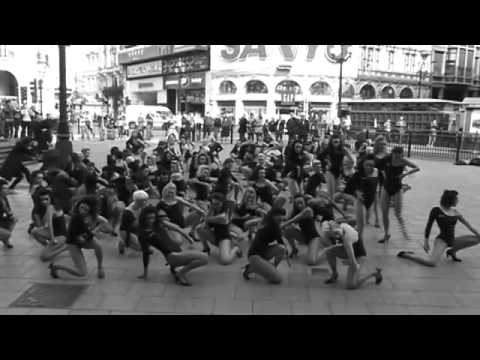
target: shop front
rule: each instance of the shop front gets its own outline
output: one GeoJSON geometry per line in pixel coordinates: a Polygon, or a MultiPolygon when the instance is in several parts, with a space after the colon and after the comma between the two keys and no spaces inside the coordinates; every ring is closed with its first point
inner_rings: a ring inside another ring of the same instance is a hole
{"type": "Polygon", "coordinates": [[[177,113],[194,113],[205,114],[205,72],[199,72],[180,75],[174,75],[166,76],[164,80],[164,86],[167,92],[167,106],[173,111],[177,113]]]}

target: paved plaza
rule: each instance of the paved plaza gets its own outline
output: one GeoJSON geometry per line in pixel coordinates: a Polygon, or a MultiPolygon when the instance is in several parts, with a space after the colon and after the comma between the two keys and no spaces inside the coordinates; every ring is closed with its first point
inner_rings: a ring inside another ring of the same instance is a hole
{"type": "MultiPolygon", "coordinates": [[[[377,244],[383,233],[372,226],[368,227],[365,241],[369,255],[365,263],[366,269],[383,268],[384,281],[380,286],[370,285],[360,290],[350,291],[344,290],[345,266],[340,267],[340,282],[335,286],[325,285],[324,281],[329,274],[325,262],[313,270],[305,265],[304,253],[305,249],[301,247],[301,256],[294,260],[290,269],[285,262],[279,266],[286,280],[281,286],[268,285],[262,279],[255,277],[248,283],[242,278],[241,269],[247,262],[244,258],[229,266],[221,266],[212,255],[209,266],[189,274],[194,286],[190,288],[176,287],[161,254],[155,253],[151,260],[150,280],[146,282],[136,278],[142,271],[141,255],[132,253],[122,257],[118,255],[115,239],[108,237],[103,238],[106,278],[100,281],[96,276],[96,263],[93,252],[85,251],[90,273],[86,280],[51,280],[46,264],[39,261],[40,247],[26,234],[30,219],[31,203],[25,181],[19,186],[17,195],[10,196],[11,205],[20,220],[11,239],[15,249],[8,251],[0,250],[0,314],[70,314],[74,315],[157,314],[336,314],[480,314],[480,246],[458,254],[463,263],[455,263],[443,259],[437,268],[428,268],[396,258],[396,253],[401,249],[410,249],[420,252],[426,220],[431,207],[437,204],[444,189],[454,189],[460,192],[459,209],[475,228],[479,228],[480,193],[478,189],[480,168],[455,166],[447,162],[413,160],[422,170],[406,180],[413,188],[406,194],[404,214],[413,241],[406,243],[401,237],[396,220],[392,219],[392,239],[388,246],[377,244]],[[53,309],[9,308],[10,304],[34,283],[84,284],[89,286],[69,309],[53,309]]],[[[74,147],[76,151],[86,146],[91,147],[93,160],[100,168],[111,145],[123,146],[123,142],[107,142],[99,144],[75,142],[74,147]]],[[[467,230],[460,223],[457,227],[457,235],[467,234],[467,230]]],[[[63,256],[57,261],[71,263],[67,256],[63,256]]],[[[435,224],[432,239],[438,231],[435,224]]]]}

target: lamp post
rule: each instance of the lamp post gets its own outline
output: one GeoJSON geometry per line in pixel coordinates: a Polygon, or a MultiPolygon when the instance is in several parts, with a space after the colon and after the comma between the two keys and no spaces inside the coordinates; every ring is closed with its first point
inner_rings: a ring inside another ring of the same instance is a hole
{"type": "Polygon", "coordinates": [[[66,83],[66,45],[59,45],[59,78],[60,82],[59,87],[59,111],[60,113],[57,131],[57,140],[55,149],[59,151],[60,157],[60,162],[59,166],[63,169],[68,163],[73,150],[72,144],[70,140],[69,129],[67,115],[67,96],[66,92],[67,88],[66,83]]]}
{"type": "Polygon", "coordinates": [[[424,73],[423,69],[425,65],[426,59],[428,58],[429,54],[428,52],[423,52],[421,53],[422,61],[419,72],[418,94],[418,98],[421,98],[421,90],[424,73]]]}
{"type": "Polygon", "coordinates": [[[333,63],[336,63],[340,65],[339,83],[338,104],[338,118],[341,119],[342,111],[342,102],[343,80],[343,64],[351,58],[350,45],[328,45],[326,55],[328,60],[333,63]]]}

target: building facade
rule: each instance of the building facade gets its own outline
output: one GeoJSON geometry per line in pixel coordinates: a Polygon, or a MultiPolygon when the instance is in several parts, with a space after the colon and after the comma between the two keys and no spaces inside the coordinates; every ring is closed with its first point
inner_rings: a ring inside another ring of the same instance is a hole
{"type": "Polygon", "coordinates": [[[159,105],[166,106],[174,113],[193,112],[205,114],[206,84],[206,78],[210,68],[210,54],[208,45],[127,45],[119,52],[119,62],[124,68],[126,76],[125,96],[127,104],[138,105],[159,105]]]}
{"type": "MultiPolygon", "coordinates": [[[[209,111],[216,114],[233,113],[237,118],[247,113],[262,114],[268,118],[296,111],[307,111],[329,118],[336,117],[339,92],[340,65],[329,58],[329,50],[336,46],[322,45],[211,45],[211,71],[207,78],[207,102],[209,111]]],[[[431,50],[429,46],[355,45],[349,47],[350,57],[343,65],[342,90],[342,99],[407,98],[430,97],[430,65],[431,50]]]]}
{"type": "Polygon", "coordinates": [[[433,67],[432,76],[432,93],[434,98],[458,101],[462,101],[468,97],[480,97],[480,45],[434,45],[432,48],[433,57],[432,62],[433,67]]]}
{"type": "MultiPolygon", "coordinates": [[[[42,111],[44,115],[49,113],[55,116],[59,112],[56,108],[56,90],[59,86],[59,70],[58,45],[0,45],[0,99],[10,99],[15,101],[20,104],[26,101],[29,106],[34,105],[38,111],[42,111]]],[[[73,84],[73,76],[67,77],[67,86],[73,84]]]]}
{"type": "Polygon", "coordinates": [[[83,110],[92,111],[98,114],[114,111],[123,106],[123,90],[125,77],[122,66],[119,65],[119,53],[121,49],[121,45],[91,45],[83,51],[80,49],[78,55],[83,59],[82,64],[82,68],[76,74],[76,82],[75,89],[78,94],[83,100],[83,110]]]}

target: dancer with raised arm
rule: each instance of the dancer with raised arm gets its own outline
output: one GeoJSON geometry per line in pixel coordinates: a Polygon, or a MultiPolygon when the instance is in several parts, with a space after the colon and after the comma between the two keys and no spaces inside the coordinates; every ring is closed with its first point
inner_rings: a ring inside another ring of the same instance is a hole
{"type": "Polygon", "coordinates": [[[397,256],[417,263],[425,266],[434,267],[438,264],[442,255],[446,251],[446,256],[456,262],[462,261],[456,257],[456,253],[461,250],[480,244],[480,233],[474,228],[469,223],[456,208],[458,204],[458,192],[453,190],[445,190],[440,201],[440,206],[433,207],[430,213],[425,231],[424,251],[430,253],[427,257],[415,255],[412,251],[401,251],[397,256]],[[467,227],[474,235],[467,235],[455,237],[455,228],[458,220],[467,227]],[[440,229],[440,231],[435,240],[432,249],[430,246],[430,235],[432,226],[435,221],[440,229]]]}

